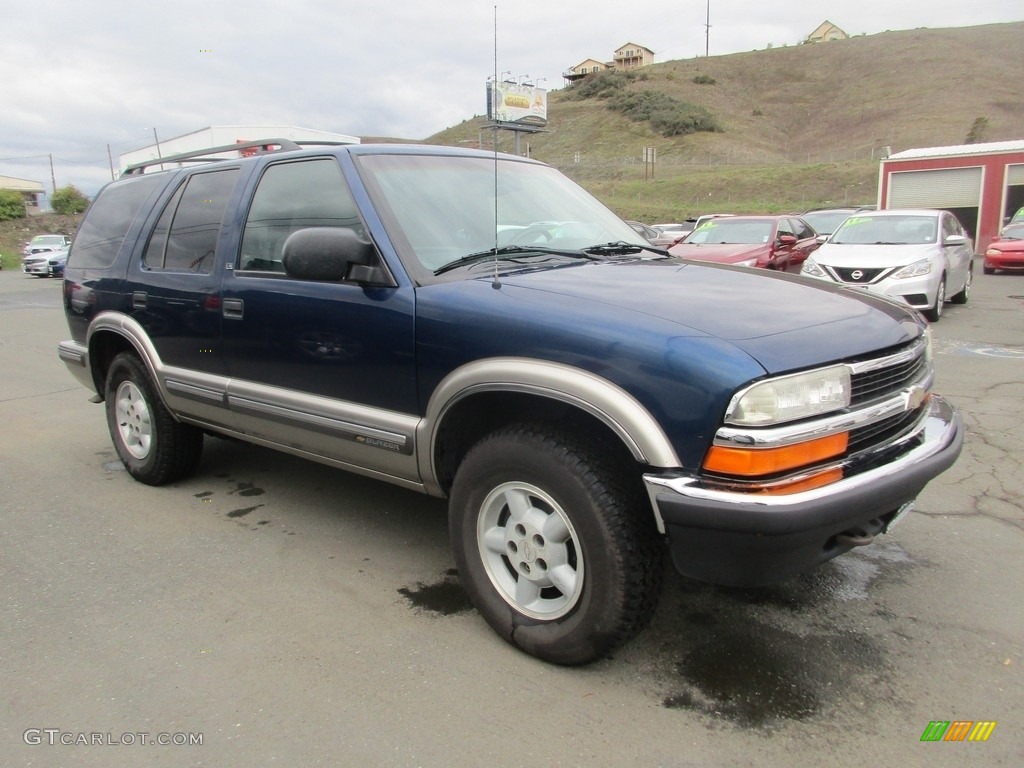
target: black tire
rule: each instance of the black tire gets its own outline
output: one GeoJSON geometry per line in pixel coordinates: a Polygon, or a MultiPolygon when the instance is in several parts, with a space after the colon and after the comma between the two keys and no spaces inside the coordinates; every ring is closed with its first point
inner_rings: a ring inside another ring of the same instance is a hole
{"type": "Polygon", "coordinates": [[[659,597],[665,558],[641,484],[602,454],[565,435],[537,425],[513,425],[491,434],[468,451],[453,480],[449,517],[454,558],[464,584],[478,611],[501,637],[532,656],[557,664],[579,665],[603,658],[643,628],[651,618],[659,597]],[[509,505],[518,506],[520,516],[514,519],[509,505]]]}
{"type": "Polygon", "coordinates": [[[987,267],[983,267],[983,270],[984,274],[989,275],[994,275],[997,269],[989,267],[985,266],[987,267]]]}
{"type": "Polygon", "coordinates": [[[115,356],[108,371],[105,386],[105,405],[108,428],[117,453],[128,472],[137,480],[148,485],[162,485],[186,476],[196,469],[202,454],[203,434],[200,429],[176,421],[162,402],[143,364],[135,354],[126,352],[115,356]]]}
{"type": "Polygon", "coordinates": [[[964,286],[962,290],[950,298],[950,303],[958,305],[964,305],[968,303],[970,290],[973,280],[973,267],[969,267],[966,277],[964,286]]]}
{"type": "Polygon", "coordinates": [[[941,279],[937,290],[935,303],[932,307],[922,312],[925,318],[932,323],[938,322],[941,318],[944,306],[945,297],[946,278],[944,274],[941,279]]]}

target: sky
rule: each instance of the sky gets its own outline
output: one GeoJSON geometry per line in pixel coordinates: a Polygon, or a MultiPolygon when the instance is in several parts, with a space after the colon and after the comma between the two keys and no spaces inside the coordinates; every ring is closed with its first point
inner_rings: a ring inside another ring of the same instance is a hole
{"type": "Polygon", "coordinates": [[[385,136],[419,140],[486,111],[485,82],[495,74],[551,89],[564,87],[562,73],[586,59],[611,60],[615,48],[634,42],[654,50],[657,62],[704,56],[706,42],[711,56],[798,44],[826,18],[851,35],[920,28],[959,27],[1024,20],[1021,0],[859,0],[855,2],[788,0],[642,0],[577,2],[465,0],[432,3],[416,0],[354,3],[350,0],[251,0],[229,3],[218,0],[0,0],[0,174],[43,182],[47,190],[73,183],[89,196],[111,178],[111,162],[119,170],[119,154],[152,143],[154,132],[163,140],[213,125],[291,125],[359,136],[385,136]]]}

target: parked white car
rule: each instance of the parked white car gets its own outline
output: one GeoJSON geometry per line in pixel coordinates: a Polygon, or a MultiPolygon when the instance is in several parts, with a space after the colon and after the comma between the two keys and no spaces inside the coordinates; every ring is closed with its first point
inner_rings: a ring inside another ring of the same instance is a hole
{"type": "Polygon", "coordinates": [[[973,274],[973,244],[954,215],[947,210],[904,210],[864,211],[849,217],[814,254],[803,263],[802,275],[864,289],[898,299],[921,311],[930,322],[940,320],[945,301],[963,305],[967,302],[973,274]]]}

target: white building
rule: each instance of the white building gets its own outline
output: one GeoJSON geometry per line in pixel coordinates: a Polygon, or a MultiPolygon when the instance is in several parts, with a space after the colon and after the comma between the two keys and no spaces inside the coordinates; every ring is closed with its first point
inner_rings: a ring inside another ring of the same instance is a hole
{"type": "MultiPolygon", "coordinates": [[[[361,139],[353,136],[294,126],[257,125],[240,126],[212,126],[123,153],[119,157],[121,171],[135,164],[183,153],[220,146],[273,139],[287,139],[299,143],[308,142],[312,143],[359,144],[361,139]]],[[[225,158],[238,157],[236,152],[218,155],[225,158]]]]}

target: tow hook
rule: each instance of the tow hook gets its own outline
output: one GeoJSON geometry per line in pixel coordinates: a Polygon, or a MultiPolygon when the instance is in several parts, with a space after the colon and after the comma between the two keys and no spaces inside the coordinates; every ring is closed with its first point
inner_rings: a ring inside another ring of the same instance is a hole
{"type": "Polygon", "coordinates": [[[843,546],[852,547],[864,546],[870,544],[876,536],[884,530],[884,524],[882,520],[876,518],[866,522],[864,525],[848,529],[835,536],[836,543],[843,546]]]}

